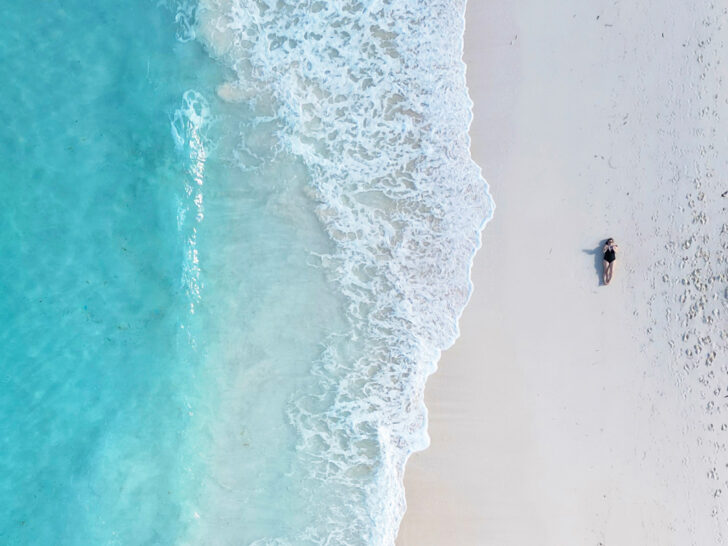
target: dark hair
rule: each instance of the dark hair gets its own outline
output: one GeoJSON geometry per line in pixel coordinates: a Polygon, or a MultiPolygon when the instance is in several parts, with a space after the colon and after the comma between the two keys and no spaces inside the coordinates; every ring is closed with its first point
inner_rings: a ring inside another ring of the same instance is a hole
{"type": "Polygon", "coordinates": [[[609,244],[614,242],[614,239],[610,237],[610,238],[607,239],[605,244],[609,244]]]}

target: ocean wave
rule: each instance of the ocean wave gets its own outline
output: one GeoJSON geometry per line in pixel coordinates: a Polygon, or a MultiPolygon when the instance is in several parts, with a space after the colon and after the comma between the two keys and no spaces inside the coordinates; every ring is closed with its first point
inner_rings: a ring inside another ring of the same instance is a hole
{"type": "MultiPolygon", "coordinates": [[[[313,525],[283,536],[263,538],[255,544],[393,544],[405,506],[402,478],[407,456],[428,446],[423,396],[426,377],[435,370],[441,351],[451,345],[458,335],[457,320],[470,295],[469,271],[482,228],[494,209],[480,170],[470,157],[468,130],[472,116],[462,59],[465,2],[404,0],[332,1],[202,0],[196,10],[195,36],[235,75],[217,88],[220,99],[241,104],[264,120],[276,119],[274,139],[281,150],[304,162],[310,175],[305,187],[322,226],[333,243],[333,252],[311,254],[346,301],[347,329],[330,337],[314,372],[319,382],[315,393],[292,399],[288,417],[298,433],[298,463],[306,493],[317,512],[313,525]]],[[[241,137],[240,154],[251,156],[241,137]]]]}

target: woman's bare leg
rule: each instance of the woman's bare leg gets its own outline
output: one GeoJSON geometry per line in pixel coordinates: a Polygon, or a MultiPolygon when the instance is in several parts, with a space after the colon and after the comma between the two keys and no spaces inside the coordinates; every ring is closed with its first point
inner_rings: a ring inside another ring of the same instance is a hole
{"type": "Polygon", "coordinates": [[[609,284],[611,282],[613,274],[614,265],[615,261],[611,261],[613,262],[608,263],[605,273],[606,281],[605,279],[605,284],[609,284]]]}
{"type": "Polygon", "coordinates": [[[610,263],[605,260],[603,262],[603,281],[605,285],[608,285],[610,280],[609,272],[610,268],[610,263]]]}

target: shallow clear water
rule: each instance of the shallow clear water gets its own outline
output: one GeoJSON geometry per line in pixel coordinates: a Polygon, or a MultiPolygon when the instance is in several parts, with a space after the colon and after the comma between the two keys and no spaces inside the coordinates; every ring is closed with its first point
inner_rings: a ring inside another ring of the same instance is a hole
{"type": "Polygon", "coordinates": [[[467,270],[491,205],[478,169],[469,158],[467,131],[470,115],[461,56],[464,4],[399,2],[171,2],[164,6],[137,0],[125,3],[65,1],[6,8],[0,35],[3,127],[0,131],[0,188],[6,200],[0,220],[2,348],[0,406],[0,542],[14,544],[385,544],[393,541],[404,507],[402,472],[407,456],[427,443],[423,387],[440,353],[457,335],[456,321],[470,290],[467,270]]]}
{"type": "Polygon", "coordinates": [[[199,361],[179,329],[187,320],[188,299],[181,283],[186,243],[177,227],[178,201],[183,195],[184,164],[170,136],[170,121],[187,86],[204,84],[205,69],[214,67],[200,47],[178,42],[171,12],[145,2],[58,2],[3,4],[0,77],[3,82],[0,110],[4,122],[0,132],[0,187],[5,202],[0,220],[2,267],[0,271],[1,360],[0,429],[0,496],[3,506],[0,522],[0,541],[4,544],[137,544],[173,542],[181,530],[182,499],[195,489],[200,477],[189,473],[184,441],[189,435],[188,400],[197,397],[194,378],[199,361]]]}

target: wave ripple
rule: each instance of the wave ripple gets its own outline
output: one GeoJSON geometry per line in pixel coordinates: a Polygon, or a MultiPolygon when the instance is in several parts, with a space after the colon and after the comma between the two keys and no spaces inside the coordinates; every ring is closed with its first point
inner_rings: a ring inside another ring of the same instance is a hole
{"type": "Polygon", "coordinates": [[[314,257],[346,300],[347,331],[331,337],[315,370],[320,384],[317,394],[293,399],[289,415],[299,434],[299,464],[311,502],[318,510],[316,524],[298,534],[261,540],[260,544],[295,542],[299,544],[393,544],[405,506],[402,475],[408,455],[428,445],[423,395],[426,376],[434,370],[441,351],[457,338],[457,320],[470,294],[469,268],[484,224],[494,208],[478,166],[470,158],[468,129],[472,117],[462,58],[465,2],[446,0],[346,0],[330,1],[204,0],[197,9],[197,38],[236,75],[217,89],[221,99],[250,105],[264,119],[277,119],[277,142],[281,149],[304,162],[310,174],[306,189],[332,242],[332,251],[314,257]]]}

